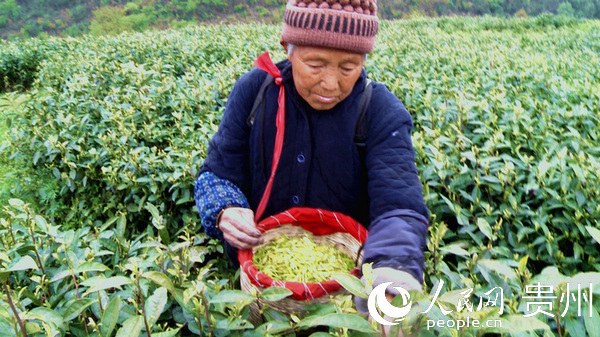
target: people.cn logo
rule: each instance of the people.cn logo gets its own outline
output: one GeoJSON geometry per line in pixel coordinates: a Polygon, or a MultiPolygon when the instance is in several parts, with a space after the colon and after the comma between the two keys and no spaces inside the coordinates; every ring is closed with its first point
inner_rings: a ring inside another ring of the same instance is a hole
{"type": "Polygon", "coordinates": [[[368,298],[368,309],[371,316],[379,323],[386,326],[399,324],[403,320],[410,310],[412,305],[412,300],[410,299],[410,295],[408,291],[401,287],[394,287],[392,288],[397,289],[403,300],[403,307],[396,307],[389,303],[386,297],[385,293],[388,286],[394,282],[387,282],[379,285],[373,289],[368,298]],[[377,308],[386,316],[387,316],[395,320],[390,322],[382,317],[377,309],[377,308]]]}

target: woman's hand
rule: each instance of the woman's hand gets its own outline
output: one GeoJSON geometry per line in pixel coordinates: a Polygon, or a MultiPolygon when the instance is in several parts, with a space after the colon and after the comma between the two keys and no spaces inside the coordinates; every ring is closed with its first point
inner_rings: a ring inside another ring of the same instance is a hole
{"type": "Polygon", "coordinates": [[[249,249],[263,242],[262,234],[256,227],[254,220],[254,214],[252,210],[247,208],[231,207],[224,210],[219,220],[218,227],[223,233],[224,239],[233,247],[244,250],[249,249]]]}

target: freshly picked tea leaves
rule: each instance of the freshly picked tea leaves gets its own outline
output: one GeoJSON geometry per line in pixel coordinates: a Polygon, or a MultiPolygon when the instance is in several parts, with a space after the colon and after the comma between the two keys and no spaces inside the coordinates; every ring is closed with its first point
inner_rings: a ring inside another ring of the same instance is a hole
{"type": "Polygon", "coordinates": [[[349,272],[354,266],[354,261],[348,254],[344,253],[331,245],[316,243],[308,236],[290,237],[283,235],[261,247],[254,253],[253,262],[259,271],[268,275],[275,280],[302,282],[323,282],[331,279],[333,273],[340,272],[349,272]]]}

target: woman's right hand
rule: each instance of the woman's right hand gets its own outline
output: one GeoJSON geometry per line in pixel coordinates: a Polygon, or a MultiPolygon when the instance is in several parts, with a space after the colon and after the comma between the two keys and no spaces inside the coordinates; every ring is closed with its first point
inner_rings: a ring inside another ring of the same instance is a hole
{"type": "Polygon", "coordinates": [[[262,234],[256,227],[254,220],[254,214],[252,210],[247,208],[233,207],[225,209],[221,215],[218,225],[219,229],[223,232],[224,239],[233,247],[244,250],[249,249],[263,242],[262,234]]]}

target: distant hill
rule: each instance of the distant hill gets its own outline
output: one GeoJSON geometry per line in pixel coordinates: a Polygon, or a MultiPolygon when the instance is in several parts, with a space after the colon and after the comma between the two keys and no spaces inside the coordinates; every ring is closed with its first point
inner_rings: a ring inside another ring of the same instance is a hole
{"type": "Polygon", "coordinates": [[[39,36],[45,34],[63,36],[78,36],[89,33],[97,35],[116,33],[126,30],[142,31],[149,29],[162,29],[170,27],[178,27],[201,22],[229,22],[252,21],[275,22],[281,21],[285,0],[258,0],[252,1],[232,0],[140,0],[134,1],[110,0],[31,0],[27,1],[11,0],[0,0],[0,36],[6,38],[39,36]]]}
{"type": "MultiPolygon", "coordinates": [[[[171,27],[180,27],[201,22],[228,23],[259,21],[272,23],[281,22],[286,0],[137,0],[133,1],[117,0],[0,0],[0,37],[7,39],[45,35],[69,36],[114,34],[124,31],[141,31],[151,29],[163,29],[171,27]]],[[[467,15],[517,16],[523,17],[548,13],[584,18],[600,18],[600,0],[471,0],[378,0],[379,16],[384,19],[425,16],[467,15]]]]}

